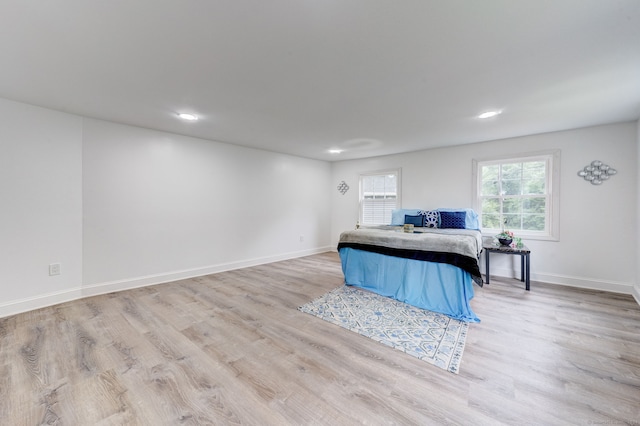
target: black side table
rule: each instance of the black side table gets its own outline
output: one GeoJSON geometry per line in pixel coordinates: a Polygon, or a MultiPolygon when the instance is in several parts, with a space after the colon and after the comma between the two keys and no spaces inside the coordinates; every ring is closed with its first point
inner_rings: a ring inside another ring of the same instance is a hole
{"type": "Polygon", "coordinates": [[[493,242],[493,239],[485,239],[483,242],[483,250],[485,251],[486,283],[490,284],[490,253],[497,253],[521,256],[521,281],[525,282],[525,290],[530,291],[530,249],[524,245],[515,248],[498,244],[493,242]]]}

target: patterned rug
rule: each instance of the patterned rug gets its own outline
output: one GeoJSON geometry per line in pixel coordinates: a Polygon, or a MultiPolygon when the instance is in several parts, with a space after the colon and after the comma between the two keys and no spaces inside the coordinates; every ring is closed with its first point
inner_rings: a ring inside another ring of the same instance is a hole
{"type": "Polygon", "coordinates": [[[457,374],[465,344],[468,324],[441,314],[422,309],[361,289],[345,285],[333,290],[317,299],[298,308],[301,311],[318,317],[324,320],[382,343],[444,369],[457,374]]]}

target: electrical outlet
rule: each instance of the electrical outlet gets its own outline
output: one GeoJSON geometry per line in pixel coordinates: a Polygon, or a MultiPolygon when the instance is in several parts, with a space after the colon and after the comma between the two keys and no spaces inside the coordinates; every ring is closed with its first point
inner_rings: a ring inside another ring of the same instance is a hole
{"type": "Polygon", "coordinates": [[[49,274],[50,276],[59,275],[61,274],[61,264],[59,263],[54,263],[49,265],[49,274]]]}
{"type": "Polygon", "coordinates": [[[301,242],[304,242],[304,237],[302,234],[299,238],[300,243],[301,242]]]}

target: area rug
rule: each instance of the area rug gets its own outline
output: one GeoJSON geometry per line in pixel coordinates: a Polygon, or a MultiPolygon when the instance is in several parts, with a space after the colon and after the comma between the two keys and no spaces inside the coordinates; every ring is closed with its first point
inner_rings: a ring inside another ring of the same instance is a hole
{"type": "Polygon", "coordinates": [[[394,348],[441,368],[457,374],[465,345],[468,324],[441,314],[422,309],[358,288],[345,285],[333,290],[317,299],[298,308],[300,311],[310,314],[394,348]]]}

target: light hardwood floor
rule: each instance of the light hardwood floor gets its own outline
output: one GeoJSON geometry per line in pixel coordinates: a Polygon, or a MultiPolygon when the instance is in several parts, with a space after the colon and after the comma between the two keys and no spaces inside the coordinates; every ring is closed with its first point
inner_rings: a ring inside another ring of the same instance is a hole
{"type": "Polygon", "coordinates": [[[471,306],[483,321],[470,327],[459,376],[298,311],[297,307],[342,284],[343,278],[337,253],[324,254],[84,299],[0,319],[0,425],[193,425],[378,424],[417,425],[440,424],[489,425],[503,424],[588,425],[640,424],[640,308],[630,296],[534,283],[527,293],[519,281],[493,278],[490,285],[477,289],[471,306]]]}

